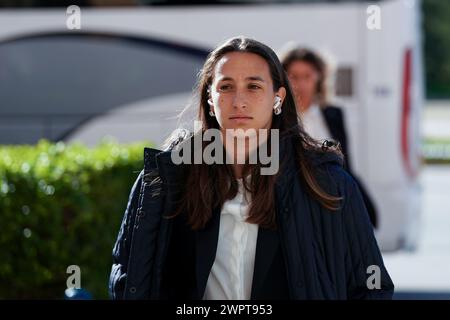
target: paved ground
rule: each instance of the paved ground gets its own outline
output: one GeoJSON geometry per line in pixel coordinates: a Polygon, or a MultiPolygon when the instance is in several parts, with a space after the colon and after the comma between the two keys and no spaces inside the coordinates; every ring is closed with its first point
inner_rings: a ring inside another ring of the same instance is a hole
{"type": "Polygon", "coordinates": [[[402,296],[405,298],[413,293],[423,292],[421,294],[428,292],[436,294],[441,297],[444,292],[446,299],[450,299],[450,166],[429,166],[425,167],[421,177],[424,189],[422,220],[423,228],[419,247],[417,251],[413,253],[404,252],[384,254],[384,258],[386,266],[395,284],[398,291],[405,292],[410,292],[408,296],[402,296]]]}
{"type": "MultiPolygon", "coordinates": [[[[413,253],[403,252],[384,254],[385,264],[396,286],[396,293],[394,298],[401,299],[450,299],[450,166],[442,165],[434,165],[424,167],[421,177],[424,190],[422,220],[423,228],[418,250],[413,253]]],[[[428,103],[424,111],[424,132],[425,136],[444,137],[450,137],[450,102],[428,103]]]]}

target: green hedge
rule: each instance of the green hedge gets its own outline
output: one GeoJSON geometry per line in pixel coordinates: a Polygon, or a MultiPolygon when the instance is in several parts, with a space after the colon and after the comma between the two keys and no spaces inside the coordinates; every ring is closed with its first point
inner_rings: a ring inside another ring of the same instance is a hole
{"type": "Polygon", "coordinates": [[[427,164],[450,164],[450,138],[425,138],[423,144],[423,152],[425,160],[427,164]]]}
{"type": "Polygon", "coordinates": [[[81,270],[81,286],[92,294],[95,299],[108,298],[107,287],[111,263],[111,252],[120,224],[132,183],[143,166],[143,148],[151,144],[143,142],[125,146],[112,142],[105,142],[91,149],[79,144],[50,143],[46,141],[40,141],[36,146],[0,146],[0,298],[7,299],[39,298],[62,299],[66,288],[66,280],[69,275],[65,272],[69,265],[78,265],[81,270]]]}

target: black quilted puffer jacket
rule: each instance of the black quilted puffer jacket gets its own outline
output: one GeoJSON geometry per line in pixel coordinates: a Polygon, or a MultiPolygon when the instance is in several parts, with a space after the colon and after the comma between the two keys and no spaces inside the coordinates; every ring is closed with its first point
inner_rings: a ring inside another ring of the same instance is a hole
{"type": "MultiPolygon", "coordinates": [[[[312,162],[318,174],[317,176],[322,187],[331,194],[343,197],[339,211],[330,211],[323,207],[307,193],[298,176],[298,169],[294,160],[292,143],[286,142],[280,145],[281,160],[286,159],[286,165],[282,167],[275,186],[276,215],[282,256],[286,271],[289,299],[392,299],[394,285],[384,265],[361,194],[354,180],[342,167],[342,159],[330,153],[313,156],[312,162]],[[378,281],[373,281],[372,275],[378,276],[378,281]]],[[[109,284],[109,291],[112,299],[167,299],[168,297],[163,287],[165,270],[171,240],[173,236],[174,220],[163,218],[168,212],[174,212],[176,200],[180,197],[179,184],[181,166],[172,163],[170,152],[146,148],[144,152],[144,168],[139,175],[131,190],[128,203],[113,251],[113,261],[109,284]]],[[[202,299],[215,251],[211,251],[212,257],[206,267],[197,268],[197,274],[193,273],[194,279],[184,282],[196,284],[195,295],[183,296],[188,299],[202,299]]],[[[205,245],[198,241],[199,248],[205,245]]]]}

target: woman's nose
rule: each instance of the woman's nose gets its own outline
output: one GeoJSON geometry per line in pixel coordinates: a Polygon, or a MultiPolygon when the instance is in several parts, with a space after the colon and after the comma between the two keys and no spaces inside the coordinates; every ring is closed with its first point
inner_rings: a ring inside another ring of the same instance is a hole
{"type": "Polygon", "coordinates": [[[233,98],[233,107],[236,108],[243,108],[247,107],[247,99],[245,94],[237,92],[233,98]]]}

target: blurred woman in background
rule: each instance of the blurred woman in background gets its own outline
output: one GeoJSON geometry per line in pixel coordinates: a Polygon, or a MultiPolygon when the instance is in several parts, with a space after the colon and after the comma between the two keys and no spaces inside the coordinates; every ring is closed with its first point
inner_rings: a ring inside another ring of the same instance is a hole
{"type": "Polygon", "coordinates": [[[327,66],[322,57],[314,51],[304,48],[294,48],[282,54],[281,61],[290,81],[296,100],[297,110],[299,114],[305,130],[311,137],[317,140],[323,140],[332,139],[340,143],[342,151],[344,155],[345,167],[353,176],[357,183],[361,191],[372,225],[376,228],[378,224],[376,208],[364,185],[355,175],[350,164],[350,160],[349,145],[347,137],[347,130],[342,109],[329,103],[326,86],[328,73],[327,66]]]}

